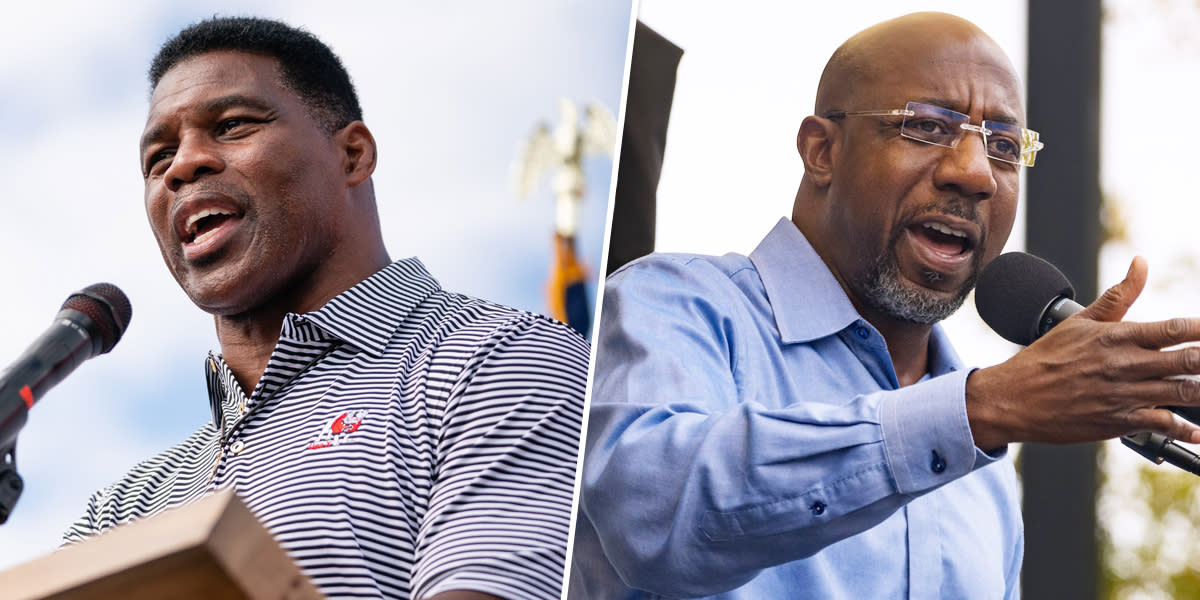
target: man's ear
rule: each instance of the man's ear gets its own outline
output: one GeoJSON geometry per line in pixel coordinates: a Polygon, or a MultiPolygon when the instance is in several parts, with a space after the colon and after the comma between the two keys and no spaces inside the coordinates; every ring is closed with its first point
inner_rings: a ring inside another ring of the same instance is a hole
{"type": "Polygon", "coordinates": [[[360,121],[355,121],[335,133],[335,141],[343,151],[343,165],[349,187],[354,187],[366,181],[373,174],[377,160],[377,150],[375,140],[366,125],[360,121]]]}
{"type": "Polygon", "coordinates": [[[835,147],[838,142],[837,137],[837,125],[833,120],[816,116],[809,116],[804,119],[797,134],[797,149],[803,162],[806,175],[819,187],[825,187],[829,185],[832,177],[835,147]]]}

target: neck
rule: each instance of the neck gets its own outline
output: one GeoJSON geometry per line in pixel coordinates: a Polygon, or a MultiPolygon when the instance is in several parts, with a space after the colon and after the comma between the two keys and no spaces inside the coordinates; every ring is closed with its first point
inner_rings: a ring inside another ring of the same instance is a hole
{"type": "Polygon", "coordinates": [[[878,330],[885,339],[899,385],[903,387],[916,383],[928,373],[929,365],[929,345],[933,326],[899,321],[888,317],[863,311],[862,307],[858,307],[861,315],[878,330]]]}
{"type": "MultiPolygon", "coordinates": [[[[808,182],[802,182],[796,198],[792,221],[801,231],[836,279],[860,315],[874,326],[884,337],[900,387],[918,382],[928,371],[928,350],[932,326],[911,323],[871,309],[858,300],[852,288],[843,276],[834,257],[839,248],[845,248],[845,241],[827,239],[832,228],[819,221],[822,207],[827,205],[827,198],[818,198],[808,182]]],[[[842,263],[849,263],[847,258],[842,263]]]]}
{"type": "Polygon", "coordinates": [[[278,341],[285,313],[274,314],[271,319],[261,314],[251,318],[241,315],[231,317],[219,315],[215,317],[217,335],[223,359],[230,368],[246,396],[250,396],[262,375],[278,341]]]}
{"type": "Polygon", "coordinates": [[[377,250],[355,262],[356,268],[324,270],[289,286],[294,292],[281,292],[259,306],[238,314],[215,316],[216,331],[223,359],[229,367],[248,398],[263,374],[278,342],[284,318],[289,313],[302,314],[318,310],[332,299],[390,264],[390,258],[380,244],[377,250]]]}

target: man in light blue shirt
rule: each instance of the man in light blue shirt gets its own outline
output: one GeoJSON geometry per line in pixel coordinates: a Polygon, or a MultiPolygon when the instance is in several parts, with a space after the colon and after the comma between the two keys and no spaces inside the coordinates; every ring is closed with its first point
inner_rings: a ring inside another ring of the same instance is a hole
{"type": "Polygon", "coordinates": [[[1018,441],[1077,442],[1151,429],[1185,441],[1200,441],[1200,429],[1155,406],[1200,402],[1200,386],[1162,379],[1200,363],[1200,350],[1161,352],[1161,348],[1200,337],[1200,319],[1130,325],[1119,321],[1145,282],[1145,262],[1136,259],[1125,281],[1012,359],[989,369],[963,369],[938,323],[961,305],[981,268],[1001,251],[1015,219],[1020,167],[1032,165],[1041,143],[1024,125],[1024,106],[1015,70],[996,44],[972,24],[947,14],[919,13],[877,25],[851,38],[830,58],[817,91],[816,114],[802,123],[796,145],[806,168],[790,220],[780,220],[750,256],[655,255],[627,266],[608,279],[601,322],[571,580],[571,599],[720,597],[744,599],[1017,598],[1023,536],[1015,474],[1005,446],[1018,441]]]}

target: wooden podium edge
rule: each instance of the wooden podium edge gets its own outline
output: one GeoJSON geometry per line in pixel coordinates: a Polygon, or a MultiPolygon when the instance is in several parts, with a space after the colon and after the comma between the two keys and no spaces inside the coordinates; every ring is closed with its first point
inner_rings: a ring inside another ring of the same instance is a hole
{"type": "Polygon", "coordinates": [[[229,598],[313,600],[324,598],[232,490],[224,490],[185,506],[173,509],[151,518],[134,522],[20,565],[0,573],[0,585],[4,598],[74,600],[110,598],[229,598]]]}

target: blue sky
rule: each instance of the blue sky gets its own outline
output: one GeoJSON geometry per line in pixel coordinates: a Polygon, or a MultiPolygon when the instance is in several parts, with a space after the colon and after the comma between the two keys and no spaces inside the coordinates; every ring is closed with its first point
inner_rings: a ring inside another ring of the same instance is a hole
{"type": "MultiPolygon", "coordinates": [[[[44,330],[69,292],[98,281],[110,281],[124,288],[134,306],[132,325],[113,353],[88,362],[37,405],[20,437],[17,460],[27,488],[10,521],[0,528],[0,568],[52,551],[62,530],[81,512],[89,493],[119,477],[129,466],[182,439],[209,418],[200,361],[216,343],[211,318],[190,304],[163,265],[143,212],[137,150],[149,94],[144,71],[161,42],[183,26],[213,14],[249,14],[278,18],[314,32],[341,56],[359,89],[365,117],[380,147],[375,181],[385,238],[392,258],[419,256],[447,288],[535,311],[544,311],[543,286],[549,271],[553,209],[548,183],[523,202],[512,196],[509,170],[521,141],[538,121],[557,122],[559,97],[604,103],[616,114],[620,103],[630,11],[628,2],[479,2],[415,2],[341,5],[288,2],[163,2],[55,3],[51,11],[32,3],[7,8],[0,29],[0,188],[9,215],[0,222],[0,278],[11,286],[0,307],[0,365],[7,365],[44,330]]],[[[611,168],[610,160],[597,158],[584,164],[589,180],[579,247],[593,273],[599,273],[611,168]]]]}

